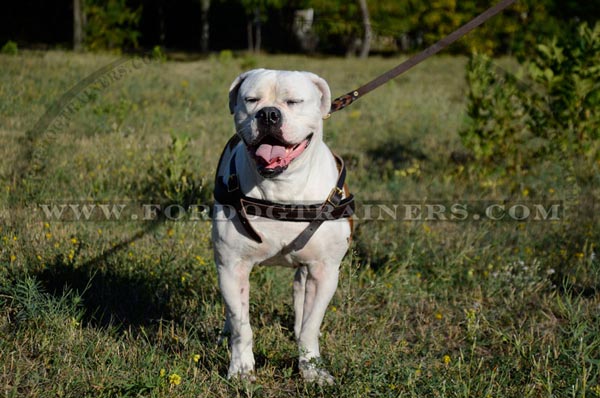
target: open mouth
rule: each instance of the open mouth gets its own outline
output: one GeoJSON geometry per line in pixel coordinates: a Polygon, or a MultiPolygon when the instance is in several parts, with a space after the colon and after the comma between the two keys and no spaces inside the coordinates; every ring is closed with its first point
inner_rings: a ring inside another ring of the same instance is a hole
{"type": "Polygon", "coordinates": [[[271,135],[268,135],[259,142],[248,149],[255,159],[259,173],[265,177],[269,177],[278,174],[286,169],[292,161],[302,154],[309,145],[313,135],[311,132],[302,142],[295,144],[290,144],[282,141],[271,135]]]}

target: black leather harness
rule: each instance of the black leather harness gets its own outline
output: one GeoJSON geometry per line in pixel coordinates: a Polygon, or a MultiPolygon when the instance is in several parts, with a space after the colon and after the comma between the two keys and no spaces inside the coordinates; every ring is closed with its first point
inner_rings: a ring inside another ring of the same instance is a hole
{"type": "Polygon", "coordinates": [[[231,138],[221,156],[215,180],[214,197],[217,202],[234,208],[243,227],[250,237],[258,243],[262,243],[262,238],[249,222],[248,215],[262,217],[281,221],[300,222],[309,222],[308,226],[290,243],[284,248],[284,252],[298,251],[303,248],[323,222],[343,218],[350,218],[354,213],[355,205],[353,195],[344,196],[344,185],[346,174],[346,170],[343,160],[333,153],[338,169],[338,178],[335,186],[323,203],[311,205],[297,204],[282,204],[260,199],[248,197],[242,192],[235,162],[235,154],[231,157],[228,176],[219,176],[218,171],[223,160],[224,155],[228,148],[232,150],[240,141],[239,137],[236,135],[231,138]]]}

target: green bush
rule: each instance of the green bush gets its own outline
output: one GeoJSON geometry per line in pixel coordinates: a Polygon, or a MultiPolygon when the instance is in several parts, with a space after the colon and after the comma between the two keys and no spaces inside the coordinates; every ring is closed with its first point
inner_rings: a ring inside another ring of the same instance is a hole
{"type": "Polygon", "coordinates": [[[548,127],[550,135],[559,150],[568,150],[577,155],[591,156],[599,154],[596,143],[600,136],[600,22],[591,28],[585,23],[578,27],[576,33],[561,40],[554,38],[550,43],[537,45],[537,56],[529,63],[529,72],[534,81],[542,86],[545,94],[543,105],[549,120],[548,127]]]}
{"type": "Polygon", "coordinates": [[[468,126],[459,133],[463,144],[471,153],[485,172],[493,170],[510,173],[529,167],[536,159],[550,155],[559,155],[564,158],[591,160],[598,160],[600,129],[600,23],[593,28],[584,23],[570,34],[537,46],[534,57],[525,63],[528,84],[494,66],[487,56],[475,56],[470,59],[467,68],[467,79],[469,86],[467,113],[470,119],[468,126]]]}
{"type": "Polygon", "coordinates": [[[8,40],[2,47],[0,51],[3,54],[13,55],[17,55],[18,53],[18,47],[17,43],[11,40],[8,40]]]}
{"type": "Polygon", "coordinates": [[[521,89],[516,79],[504,75],[495,70],[490,59],[486,56],[475,56],[470,59],[467,68],[467,80],[469,84],[468,105],[467,111],[470,121],[468,127],[459,132],[463,144],[472,154],[477,161],[489,167],[498,166],[502,168],[514,169],[522,164],[522,157],[530,158],[545,146],[546,142],[537,140],[537,145],[527,145],[534,141],[535,133],[532,128],[533,121],[529,114],[531,108],[528,101],[531,94],[521,89]]]}
{"type": "Polygon", "coordinates": [[[152,50],[152,58],[157,61],[162,63],[167,61],[167,57],[162,47],[157,45],[155,45],[152,50]]]}
{"type": "Polygon", "coordinates": [[[232,51],[228,49],[224,49],[226,50],[221,50],[218,55],[218,61],[223,64],[226,64],[230,62],[234,57],[233,51],[232,51]]]}
{"type": "Polygon", "coordinates": [[[145,199],[158,200],[164,205],[176,204],[186,208],[192,204],[203,203],[207,203],[210,196],[210,191],[206,189],[202,177],[195,174],[189,169],[189,165],[192,164],[193,159],[188,147],[190,140],[188,137],[179,137],[172,135],[170,144],[166,152],[161,156],[156,156],[156,162],[150,165],[147,173],[148,177],[142,190],[145,199]]]}

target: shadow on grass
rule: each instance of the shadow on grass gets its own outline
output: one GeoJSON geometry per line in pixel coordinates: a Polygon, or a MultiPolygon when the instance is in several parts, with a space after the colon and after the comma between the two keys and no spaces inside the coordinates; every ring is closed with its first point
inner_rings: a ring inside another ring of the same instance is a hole
{"type": "Polygon", "coordinates": [[[143,326],[157,319],[161,319],[169,315],[169,311],[165,303],[169,300],[159,297],[156,282],[139,274],[127,275],[112,265],[114,261],[113,256],[141,238],[155,230],[163,224],[163,220],[152,223],[143,229],[75,268],[64,255],[58,256],[50,263],[36,276],[46,290],[53,295],[60,295],[66,290],[74,290],[82,296],[85,313],[83,321],[89,323],[100,326],[143,326]]]}
{"type": "Polygon", "coordinates": [[[374,170],[378,170],[383,176],[410,165],[413,161],[423,161],[429,159],[421,150],[414,148],[407,144],[399,142],[395,140],[390,140],[380,144],[377,146],[366,151],[368,157],[371,164],[375,166],[374,170]]]}
{"type": "MultiPolygon", "coordinates": [[[[155,220],[148,223],[141,229],[85,262],[73,264],[64,254],[58,255],[35,275],[46,291],[56,296],[60,296],[67,290],[72,290],[81,295],[84,314],[83,322],[96,326],[105,326],[125,329],[155,325],[164,320],[185,321],[202,311],[202,303],[213,303],[218,300],[216,288],[205,291],[199,291],[197,286],[182,286],[181,273],[163,268],[159,269],[155,265],[145,267],[123,255],[123,251],[129,249],[133,243],[158,230],[173,214],[168,217],[164,214],[158,213],[155,220]],[[130,267],[126,267],[128,260],[132,262],[130,267]]],[[[167,200],[153,200],[148,203],[162,203],[156,209],[167,209],[175,205],[179,208],[186,208],[195,202],[187,196],[184,203],[167,200]]],[[[146,193],[152,193],[163,187],[147,187],[146,193]]]]}

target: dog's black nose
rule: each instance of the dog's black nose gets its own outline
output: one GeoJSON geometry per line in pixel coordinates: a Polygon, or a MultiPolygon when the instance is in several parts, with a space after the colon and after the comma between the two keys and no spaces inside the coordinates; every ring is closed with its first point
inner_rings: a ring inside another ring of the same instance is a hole
{"type": "Polygon", "coordinates": [[[274,127],[276,128],[281,126],[282,119],[280,110],[275,107],[265,107],[258,111],[256,115],[259,124],[270,127],[274,127]]]}

